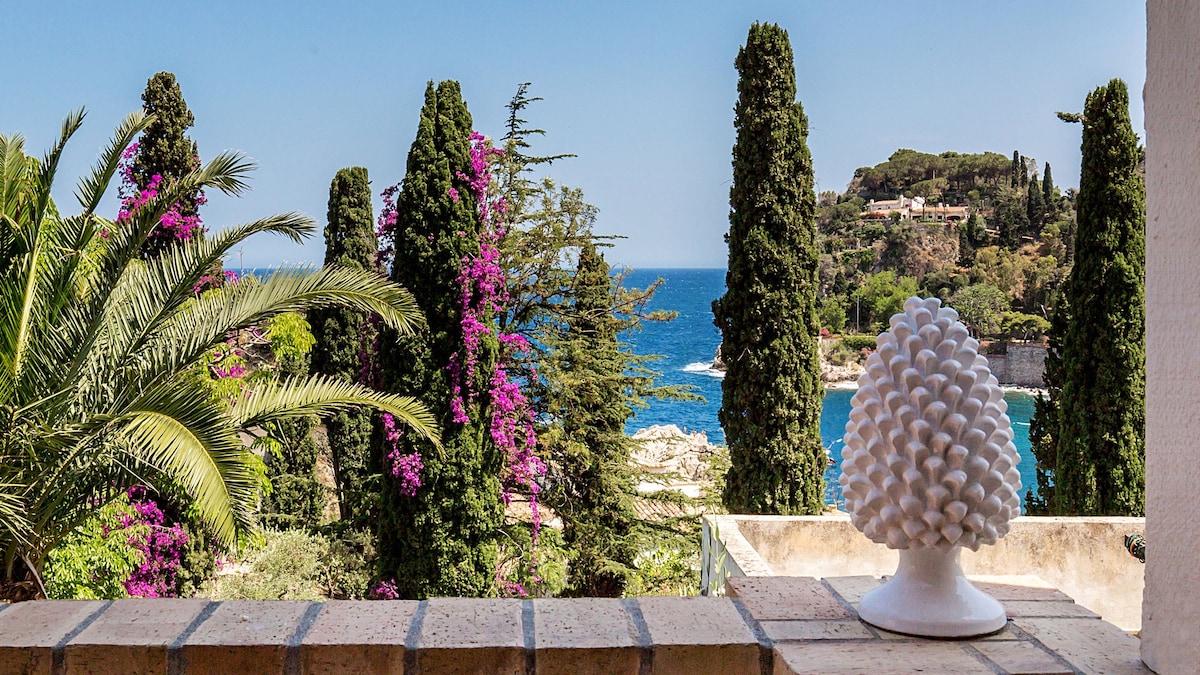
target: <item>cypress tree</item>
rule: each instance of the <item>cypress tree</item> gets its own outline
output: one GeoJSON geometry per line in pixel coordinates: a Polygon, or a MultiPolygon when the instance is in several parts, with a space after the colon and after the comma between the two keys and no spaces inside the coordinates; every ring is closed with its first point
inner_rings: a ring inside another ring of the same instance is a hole
{"type": "Polygon", "coordinates": [[[1018,151],[1014,149],[1011,167],[1010,184],[1014,189],[1022,185],[1025,171],[1024,164],[1018,151]]]}
{"type": "Polygon", "coordinates": [[[1040,232],[1041,228],[1044,223],[1045,211],[1042,189],[1038,182],[1036,174],[1030,180],[1028,184],[1026,199],[1027,218],[1029,223],[1029,230],[1031,235],[1035,235],[1040,232]]]}
{"type": "Polygon", "coordinates": [[[1042,199],[1044,207],[1048,213],[1048,217],[1052,219],[1057,216],[1057,205],[1054,193],[1054,188],[1050,165],[1047,161],[1044,166],[1044,173],[1042,181],[1042,199]]]}
{"type": "MultiPolygon", "coordinates": [[[[266,454],[267,476],[271,482],[271,492],[264,496],[261,518],[264,523],[280,529],[312,529],[319,525],[323,515],[325,494],[316,476],[317,448],[311,433],[317,419],[311,415],[275,422],[270,432],[276,443],[273,450],[266,454]]],[[[279,358],[278,376],[282,378],[303,378],[309,374],[309,354],[293,354],[279,358]]]]}
{"type": "Polygon", "coordinates": [[[731,463],[723,499],[730,511],[742,513],[815,514],[822,511],[826,457],[818,435],[823,392],[819,374],[816,303],[818,262],[812,163],[806,143],[807,121],[796,95],[793,55],[786,31],[776,25],[755,23],[735,61],[740,76],[735,114],[737,137],[734,147],[726,294],[713,303],[715,323],[722,332],[721,350],[727,365],[720,419],[729,446],[731,463]]]}
{"type": "MultiPolygon", "coordinates": [[[[399,453],[419,452],[422,461],[421,488],[412,496],[405,493],[405,483],[384,468],[379,545],[382,578],[393,579],[402,598],[423,598],[435,595],[492,596],[496,574],[496,538],[503,522],[500,479],[504,456],[488,439],[487,429],[480,419],[458,424],[451,408],[451,383],[447,368],[453,354],[463,354],[464,346],[458,278],[463,259],[478,254],[481,224],[465,176],[471,175],[469,137],[473,123],[456,81],[428,85],[416,135],[408,155],[407,170],[397,202],[392,279],[409,289],[426,315],[428,327],[423,333],[398,339],[387,332],[381,339],[385,386],[396,392],[419,392],[442,428],[442,449],[404,435],[396,442],[399,453]]],[[[484,341],[476,370],[480,377],[490,377],[499,350],[495,338],[484,341]]]]}
{"type": "MultiPolygon", "coordinates": [[[[340,169],[331,182],[327,215],[325,264],[362,269],[378,269],[375,259],[378,248],[374,227],[368,172],[363,166],[340,169]]],[[[365,524],[373,521],[369,505],[377,501],[370,491],[379,489],[371,480],[372,470],[370,459],[371,437],[373,426],[371,413],[364,410],[348,410],[324,419],[338,492],[341,520],[365,524]]],[[[375,351],[376,330],[367,313],[343,307],[310,310],[309,317],[316,342],[312,354],[312,371],[352,382],[375,385],[366,374],[371,370],[367,361],[375,351]]]]}
{"type": "Polygon", "coordinates": [[[1137,168],[1139,155],[1138,140],[1130,122],[1126,84],[1117,78],[1088,95],[1084,109],[1080,192],[1076,200],[1077,226],[1074,264],[1061,292],[1069,309],[1061,342],[1061,385],[1053,434],[1054,449],[1052,512],[1063,515],[1108,515],[1139,516],[1144,514],[1145,385],[1145,186],[1137,168]]]}
{"type": "Polygon", "coordinates": [[[631,440],[624,433],[625,423],[633,412],[626,400],[626,359],[619,349],[618,334],[623,322],[613,314],[615,285],[603,256],[590,241],[581,251],[575,276],[574,301],[566,310],[566,334],[560,344],[554,345],[546,372],[552,384],[548,393],[549,413],[562,422],[543,434],[544,455],[552,458],[561,475],[551,496],[564,526],[564,540],[570,550],[569,593],[576,596],[619,597],[624,591],[638,550],[635,539],[637,520],[633,507],[634,483],[629,464],[631,440]]]}
{"type": "MultiPolygon", "coordinates": [[[[144,112],[156,117],[141,136],[138,151],[133,163],[133,173],[138,190],[145,190],[157,175],[164,181],[176,180],[200,165],[197,144],[185,134],[194,123],[194,116],[187,105],[175,76],[169,72],[159,72],[150,78],[142,95],[144,112]]],[[[181,197],[178,203],[178,216],[192,217],[197,215],[199,206],[203,199],[201,193],[197,192],[181,197]]],[[[175,242],[174,236],[154,236],[147,241],[144,253],[148,256],[156,255],[175,242]]]]}

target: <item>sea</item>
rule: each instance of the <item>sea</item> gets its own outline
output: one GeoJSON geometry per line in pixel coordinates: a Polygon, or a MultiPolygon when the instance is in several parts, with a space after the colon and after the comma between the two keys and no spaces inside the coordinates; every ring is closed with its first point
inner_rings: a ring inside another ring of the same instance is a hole
{"type": "MultiPolygon", "coordinates": [[[[628,274],[625,281],[628,287],[643,288],[661,279],[661,283],[648,306],[650,310],[666,309],[677,312],[676,318],[668,322],[643,322],[641,331],[630,331],[622,336],[638,354],[657,355],[658,359],[649,365],[661,374],[661,383],[692,386],[704,401],[649,400],[649,407],[638,411],[627,423],[628,434],[653,425],[674,424],[688,432],[704,432],[711,443],[724,444],[725,438],[718,420],[721,397],[721,373],[710,368],[721,339],[719,330],[714,326],[711,305],[725,291],[725,269],[637,269],[628,274]]],[[[1029,440],[1029,419],[1033,412],[1034,396],[1022,391],[1007,391],[1005,397],[1014,433],[1014,443],[1021,457],[1018,467],[1022,477],[1022,506],[1026,491],[1036,485],[1034,466],[1029,440]]],[[[839,461],[844,431],[854,390],[826,389],[821,420],[822,443],[839,461]]],[[[841,491],[837,481],[840,470],[836,462],[826,473],[826,503],[841,506],[841,491]]]]}
{"type": "MultiPolygon", "coordinates": [[[[673,310],[677,317],[667,322],[644,321],[640,331],[628,331],[621,336],[637,354],[658,356],[650,367],[659,372],[661,384],[690,386],[703,399],[694,401],[651,400],[627,422],[626,431],[631,434],[648,426],[673,424],[687,432],[703,432],[711,443],[724,444],[725,435],[717,419],[722,397],[721,374],[710,367],[722,337],[713,323],[711,305],[725,291],[725,269],[637,269],[629,272],[624,282],[627,287],[644,288],[661,279],[661,283],[648,306],[648,310],[673,310]]],[[[1005,397],[1014,432],[1014,443],[1021,457],[1018,467],[1022,477],[1021,497],[1036,484],[1034,466],[1028,435],[1030,418],[1033,412],[1034,397],[1023,391],[1007,391],[1005,397]]],[[[821,420],[822,444],[839,460],[845,424],[848,418],[853,389],[826,389],[821,420]]],[[[826,472],[826,503],[841,506],[841,491],[837,481],[840,470],[836,462],[826,472]]],[[[273,269],[244,269],[260,277],[268,276],[273,269]]]]}

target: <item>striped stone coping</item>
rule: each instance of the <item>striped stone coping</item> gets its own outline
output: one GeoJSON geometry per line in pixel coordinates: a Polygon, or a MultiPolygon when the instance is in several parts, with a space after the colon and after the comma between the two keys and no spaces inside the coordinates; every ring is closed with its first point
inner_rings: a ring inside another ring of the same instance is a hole
{"type": "Polygon", "coordinates": [[[164,673],[314,673],[463,673],[562,674],[853,673],[947,672],[952,673],[1147,673],[1138,658],[1138,639],[1105,622],[1057,590],[992,582],[980,584],[1007,607],[1011,620],[999,634],[966,641],[927,640],[891,634],[860,622],[854,609],[862,593],[880,582],[875,577],[739,577],[729,579],[724,598],[543,599],[533,600],[437,598],[424,601],[238,601],[212,602],[200,599],[88,601],[42,601],[0,606],[0,674],[127,673],[141,675],[164,673]]]}

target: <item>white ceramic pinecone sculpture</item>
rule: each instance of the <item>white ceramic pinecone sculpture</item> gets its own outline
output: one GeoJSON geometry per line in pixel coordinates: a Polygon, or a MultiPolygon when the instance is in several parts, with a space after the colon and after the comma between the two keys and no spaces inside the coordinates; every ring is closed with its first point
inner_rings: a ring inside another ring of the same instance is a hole
{"type": "Polygon", "coordinates": [[[949,549],[957,545],[976,551],[981,544],[993,544],[1008,532],[1010,519],[1019,514],[1020,475],[1015,465],[1019,462],[1003,392],[973,339],[952,308],[942,308],[939,299],[907,299],[903,313],[891,317],[891,329],[878,337],[876,351],[868,357],[846,428],[839,480],[853,524],[870,539],[894,549],[949,549]]]}

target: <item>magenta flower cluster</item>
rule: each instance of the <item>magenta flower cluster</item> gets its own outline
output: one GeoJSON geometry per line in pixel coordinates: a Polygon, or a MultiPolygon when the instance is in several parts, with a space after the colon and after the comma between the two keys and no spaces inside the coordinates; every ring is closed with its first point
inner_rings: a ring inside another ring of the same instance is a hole
{"type": "Polygon", "coordinates": [[[128,543],[143,554],[143,563],[122,583],[129,596],[148,598],[173,597],[178,573],[182,566],[183,549],[189,541],[189,536],[179,523],[167,527],[165,515],[157,503],[146,495],[146,488],[138,486],[129,489],[128,496],[137,516],[123,515],[120,520],[123,527],[128,528],[141,524],[149,526],[145,537],[131,535],[128,543]]]}
{"type": "MultiPolygon", "coordinates": [[[[528,494],[532,520],[532,576],[536,583],[536,549],[541,520],[538,498],[540,490],[539,478],[545,474],[546,467],[537,454],[532,410],[518,383],[508,375],[510,363],[530,349],[528,342],[519,335],[501,333],[495,323],[495,315],[506,311],[511,301],[505,270],[501,262],[499,243],[506,233],[504,217],[507,207],[505,200],[490,193],[492,178],[489,163],[503,151],[490,146],[483,134],[471,133],[471,174],[458,173],[457,177],[465,181],[474,200],[482,226],[479,238],[480,249],[476,256],[463,259],[459,277],[461,321],[465,354],[461,361],[456,353],[448,365],[452,383],[452,411],[456,423],[470,422],[470,411],[486,409],[491,440],[505,453],[507,461],[501,477],[504,503],[509,505],[515,491],[528,494]],[[476,391],[478,361],[483,338],[494,335],[501,345],[500,355],[487,382],[487,392],[476,391]],[[486,398],[487,407],[479,406],[481,396],[486,398]]],[[[501,579],[502,588],[509,594],[526,595],[520,584],[501,579]]],[[[449,196],[457,201],[461,196],[452,187],[449,196]]]]}
{"type": "Polygon", "coordinates": [[[232,338],[225,342],[224,349],[220,346],[213,350],[213,361],[211,365],[211,374],[215,379],[242,378],[249,372],[242,359],[233,359],[229,357],[244,357],[245,352],[236,346],[236,340],[232,338]],[[222,364],[226,359],[230,359],[228,363],[222,364]]]}
{"type": "MultiPolygon", "coordinates": [[[[139,189],[134,174],[133,164],[141,145],[135,142],[123,151],[118,170],[123,180],[117,191],[121,199],[121,204],[116,223],[122,224],[131,220],[141,208],[157,197],[163,182],[163,177],[155,173],[144,188],[139,189]]],[[[177,201],[160,217],[159,224],[151,233],[151,237],[162,237],[185,240],[204,232],[199,214],[183,215],[181,211],[181,204],[177,201]]],[[[206,196],[202,190],[196,194],[195,205],[200,206],[206,203],[206,196]]],[[[194,158],[194,162],[198,164],[200,158],[194,158]]]]}
{"type": "Polygon", "coordinates": [[[381,269],[387,269],[393,261],[395,249],[394,237],[398,216],[396,204],[396,198],[401,187],[397,184],[388,187],[382,191],[381,195],[383,202],[383,207],[377,220],[376,236],[381,244],[380,249],[377,253],[375,263],[381,269]]]}
{"type": "Polygon", "coordinates": [[[369,599],[382,600],[393,600],[400,599],[395,580],[391,580],[382,580],[377,582],[370,587],[367,594],[369,599]]]}
{"type": "Polygon", "coordinates": [[[216,288],[221,286],[220,279],[225,284],[230,284],[237,283],[239,276],[234,270],[225,270],[222,276],[216,277],[209,275],[202,275],[198,281],[192,286],[193,293],[198,294],[211,288],[216,288]]]}
{"type": "Polygon", "coordinates": [[[415,496],[422,483],[420,475],[423,465],[420,455],[416,453],[403,453],[400,447],[400,441],[403,436],[403,429],[399,428],[391,414],[383,413],[382,418],[386,446],[389,450],[388,455],[392,475],[400,480],[400,494],[410,497],[415,496]]]}

